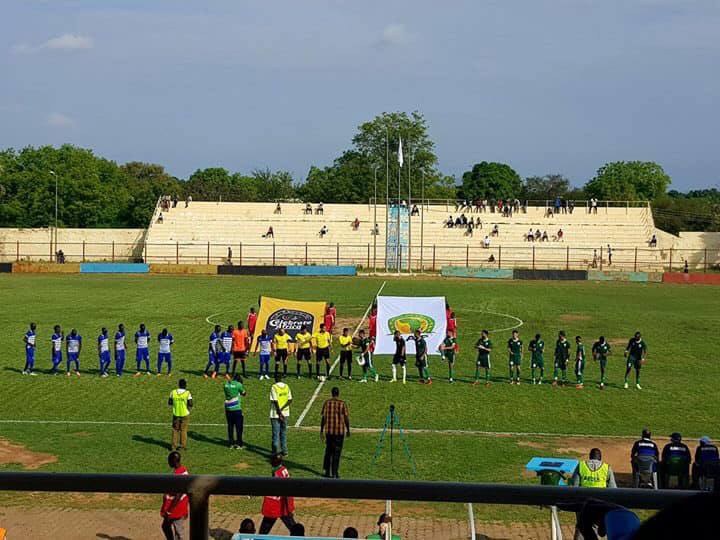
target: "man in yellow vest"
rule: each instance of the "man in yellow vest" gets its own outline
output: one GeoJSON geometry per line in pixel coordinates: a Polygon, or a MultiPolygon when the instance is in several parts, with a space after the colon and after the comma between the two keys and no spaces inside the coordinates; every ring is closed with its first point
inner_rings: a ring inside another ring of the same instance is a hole
{"type": "Polygon", "coordinates": [[[178,383],[178,388],[172,391],[167,403],[172,409],[173,418],[172,419],[172,448],[176,450],[186,449],[187,445],[187,434],[190,411],[193,405],[193,400],[191,395],[187,388],[187,384],[185,379],[180,379],[178,383]]]}
{"type": "Polygon", "coordinates": [[[608,464],[603,462],[601,450],[597,448],[593,448],[590,452],[588,461],[581,460],[572,477],[572,482],[573,486],[596,488],[617,488],[613,471],[608,464]]]}
{"type": "Polygon", "coordinates": [[[286,436],[290,413],[290,406],[292,402],[292,393],[288,385],[284,383],[282,374],[276,372],[275,377],[275,382],[272,386],[270,392],[270,400],[271,404],[270,413],[270,419],[272,431],[272,455],[281,454],[286,457],[288,453],[286,436]]]}

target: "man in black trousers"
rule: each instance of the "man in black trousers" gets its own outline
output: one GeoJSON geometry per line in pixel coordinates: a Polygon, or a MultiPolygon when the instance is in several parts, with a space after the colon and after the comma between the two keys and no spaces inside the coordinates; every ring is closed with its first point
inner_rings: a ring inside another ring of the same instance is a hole
{"type": "Polygon", "coordinates": [[[321,415],[321,423],[320,430],[321,440],[324,440],[326,445],[323,464],[324,476],[327,478],[339,478],[339,464],[345,435],[350,436],[350,428],[348,408],[345,402],[339,399],[339,387],[333,387],[331,391],[332,397],[323,404],[321,415]]]}

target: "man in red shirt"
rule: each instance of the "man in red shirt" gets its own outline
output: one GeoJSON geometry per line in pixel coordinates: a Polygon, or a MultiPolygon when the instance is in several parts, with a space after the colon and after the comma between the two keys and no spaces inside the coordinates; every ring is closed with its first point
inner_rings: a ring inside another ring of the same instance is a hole
{"type": "Polygon", "coordinates": [[[232,333],[232,348],[233,358],[232,375],[235,376],[238,359],[242,365],[242,371],[243,377],[246,377],[246,361],[250,345],[250,340],[248,332],[241,321],[238,321],[238,326],[232,333]]]}
{"type": "MultiPolygon", "coordinates": [[[[161,528],[165,536],[166,540],[180,540],[186,538],[185,529],[185,522],[188,518],[189,506],[189,502],[187,494],[183,493],[174,494],[168,493],[163,495],[163,501],[160,513],[163,519],[161,528]]],[[[186,468],[181,465],[181,456],[179,452],[173,451],[168,456],[168,464],[173,470],[175,475],[185,475],[189,474],[186,468]]]]}
{"type": "Polygon", "coordinates": [[[452,333],[453,337],[457,338],[457,323],[456,319],[455,314],[454,312],[451,312],[448,319],[447,320],[447,330],[452,333]]]}
{"type": "MultiPolygon", "coordinates": [[[[264,498],[261,512],[263,517],[259,530],[259,535],[265,535],[269,534],[278,518],[284,523],[289,532],[296,523],[293,516],[294,508],[294,497],[266,496],[264,498]]],[[[282,455],[276,454],[271,457],[272,473],[272,477],[283,479],[291,477],[289,472],[283,464],[282,455]]]]}
{"type": "Polygon", "coordinates": [[[335,322],[336,313],[336,309],[333,302],[330,302],[326,310],[324,318],[325,329],[332,334],[332,332],[335,322]]]}
{"type": "Polygon", "coordinates": [[[247,327],[249,334],[251,338],[255,335],[255,331],[257,320],[257,314],[255,311],[254,307],[251,307],[247,316],[247,327]]]}
{"type": "Polygon", "coordinates": [[[373,305],[369,318],[369,337],[371,341],[370,348],[370,354],[374,353],[377,330],[377,306],[373,305]]]}

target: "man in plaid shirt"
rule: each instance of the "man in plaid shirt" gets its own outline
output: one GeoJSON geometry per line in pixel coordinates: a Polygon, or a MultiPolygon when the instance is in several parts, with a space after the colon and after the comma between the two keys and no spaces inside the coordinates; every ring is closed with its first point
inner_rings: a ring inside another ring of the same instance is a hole
{"type": "Polygon", "coordinates": [[[333,387],[331,391],[332,397],[323,404],[321,415],[321,423],[320,430],[321,440],[324,440],[326,445],[323,464],[324,474],[325,478],[339,478],[338,470],[345,435],[350,436],[350,428],[348,408],[345,402],[339,399],[339,387],[333,387]]]}

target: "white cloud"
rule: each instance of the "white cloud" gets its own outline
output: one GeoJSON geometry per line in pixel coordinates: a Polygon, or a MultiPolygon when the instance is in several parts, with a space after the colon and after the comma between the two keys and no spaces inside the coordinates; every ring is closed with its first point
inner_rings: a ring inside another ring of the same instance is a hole
{"type": "Polygon", "coordinates": [[[66,127],[71,127],[75,125],[75,120],[65,114],[54,112],[48,116],[47,121],[48,125],[55,127],[65,128],[66,127]]]}
{"type": "Polygon", "coordinates": [[[78,35],[66,33],[60,36],[54,37],[37,46],[32,46],[25,44],[20,44],[13,46],[13,52],[22,54],[36,52],[45,50],[62,51],[75,51],[92,49],[94,45],[93,39],[87,36],[78,35]]]}
{"type": "Polygon", "coordinates": [[[412,35],[407,30],[404,24],[393,23],[386,26],[383,30],[381,41],[384,45],[393,46],[405,45],[412,40],[412,35]]]}

